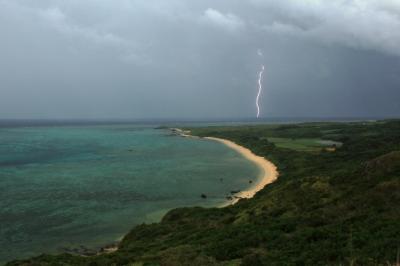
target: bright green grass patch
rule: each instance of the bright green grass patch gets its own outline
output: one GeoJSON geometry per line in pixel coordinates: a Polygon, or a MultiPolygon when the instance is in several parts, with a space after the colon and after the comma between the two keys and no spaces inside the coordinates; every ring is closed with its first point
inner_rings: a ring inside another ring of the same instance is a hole
{"type": "Polygon", "coordinates": [[[274,143],[277,147],[282,148],[290,149],[300,151],[319,151],[322,149],[321,148],[333,145],[334,143],[329,141],[329,142],[316,138],[303,138],[299,139],[285,138],[268,138],[268,141],[274,143]]]}

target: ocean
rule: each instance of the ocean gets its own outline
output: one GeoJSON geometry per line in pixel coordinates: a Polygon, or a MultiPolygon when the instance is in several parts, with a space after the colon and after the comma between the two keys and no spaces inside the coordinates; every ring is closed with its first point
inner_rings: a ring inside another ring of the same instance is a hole
{"type": "Polygon", "coordinates": [[[220,143],[214,141],[173,136],[168,129],[156,129],[150,125],[127,124],[123,123],[107,124],[41,124],[33,123],[28,126],[21,122],[16,124],[7,122],[0,127],[0,263],[17,258],[24,258],[45,253],[56,253],[82,246],[90,248],[97,248],[118,240],[134,226],[143,223],[158,222],[168,210],[179,207],[192,206],[213,207],[224,203],[232,190],[240,190],[249,186],[249,179],[254,180],[259,170],[253,163],[246,160],[241,155],[220,143]],[[202,193],[208,197],[202,198],[202,193]]]}

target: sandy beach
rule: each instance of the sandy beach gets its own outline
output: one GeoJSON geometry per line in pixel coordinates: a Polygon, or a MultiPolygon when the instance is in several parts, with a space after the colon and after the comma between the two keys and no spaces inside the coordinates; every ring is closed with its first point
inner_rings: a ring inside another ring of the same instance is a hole
{"type": "MultiPolygon", "coordinates": [[[[210,137],[205,137],[201,139],[216,141],[224,144],[230,148],[238,152],[247,159],[251,161],[256,164],[260,171],[256,181],[247,189],[234,194],[233,199],[222,205],[219,207],[223,207],[235,204],[242,198],[252,198],[259,191],[263,189],[266,185],[270,184],[275,181],[279,177],[279,173],[276,166],[271,162],[267,160],[263,157],[255,155],[252,151],[244,147],[239,145],[232,141],[220,138],[210,137]]],[[[197,136],[193,136],[189,130],[186,131],[178,128],[172,128],[171,130],[176,134],[182,137],[201,138],[197,136]]]]}
{"type": "Polygon", "coordinates": [[[241,198],[252,198],[256,193],[262,189],[267,185],[272,183],[277,179],[279,174],[275,165],[263,157],[255,155],[252,151],[233,142],[225,139],[210,137],[205,137],[205,139],[216,141],[220,142],[233,149],[241,154],[247,159],[255,163],[259,167],[260,171],[257,181],[252,184],[252,186],[247,189],[235,194],[233,200],[223,205],[225,206],[237,203],[241,198]]]}

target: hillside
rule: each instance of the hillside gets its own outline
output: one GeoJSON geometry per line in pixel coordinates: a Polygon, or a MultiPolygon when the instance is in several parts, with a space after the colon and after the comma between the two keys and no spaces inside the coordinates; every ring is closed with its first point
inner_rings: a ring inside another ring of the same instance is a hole
{"type": "Polygon", "coordinates": [[[228,139],[248,148],[258,155],[264,156],[277,165],[280,172],[279,180],[266,187],[252,199],[239,201],[237,205],[219,209],[183,208],[170,211],[160,223],[136,226],[125,236],[116,252],[90,257],[83,257],[66,254],[58,255],[44,255],[27,260],[11,262],[7,265],[207,265],[382,265],[395,264],[400,252],[400,121],[389,121],[346,123],[317,123],[222,127],[190,128],[193,135],[218,137],[228,139]]]}

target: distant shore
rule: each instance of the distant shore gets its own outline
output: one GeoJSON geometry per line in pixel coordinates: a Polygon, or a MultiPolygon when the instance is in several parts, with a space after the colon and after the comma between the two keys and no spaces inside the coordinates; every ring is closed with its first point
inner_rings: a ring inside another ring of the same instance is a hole
{"type": "Polygon", "coordinates": [[[240,199],[245,198],[252,198],[255,194],[261,190],[267,185],[273,183],[278,177],[279,173],[276,166],[272,163],[263,157],[255,155],[252,151],[229,140],[219,138],[211,137],[205,137],[205,139],[216,141],[224,144],[230,148],[240,153],[242,156],[256,164],[260,171],[256,182],[249,188],[245,190],[239,192],[234,195],[233,200],[222,206],[222,207],[237,203],[240,199]]]}
{"type": "MultiPolygon", "coordinates": [[[[256,155],[250,150],[244,147],[239,145],[232,141],[225,139],[213,137],[204,137],[204,139],[215,141],[222,143],[239,153],[248,160],[256,164],[260,171],[256,181],[252,183],[252,184],[248,189],[237,192],[232,195],[232,199],[225,203],[219,207],[223,207],[235,204],[241,199],[246,198],[253,198],[255,194],[261,190],[267,185],[272,183],[278,178],[279,174],[277,168],[274,164],[263,157],[256,155]]],[[[190,131],[177,128],[171,128],[172,132],[177,135],[182,137],[197,138],[201,138],[196,136],[191,135],[190,131]]]]}

